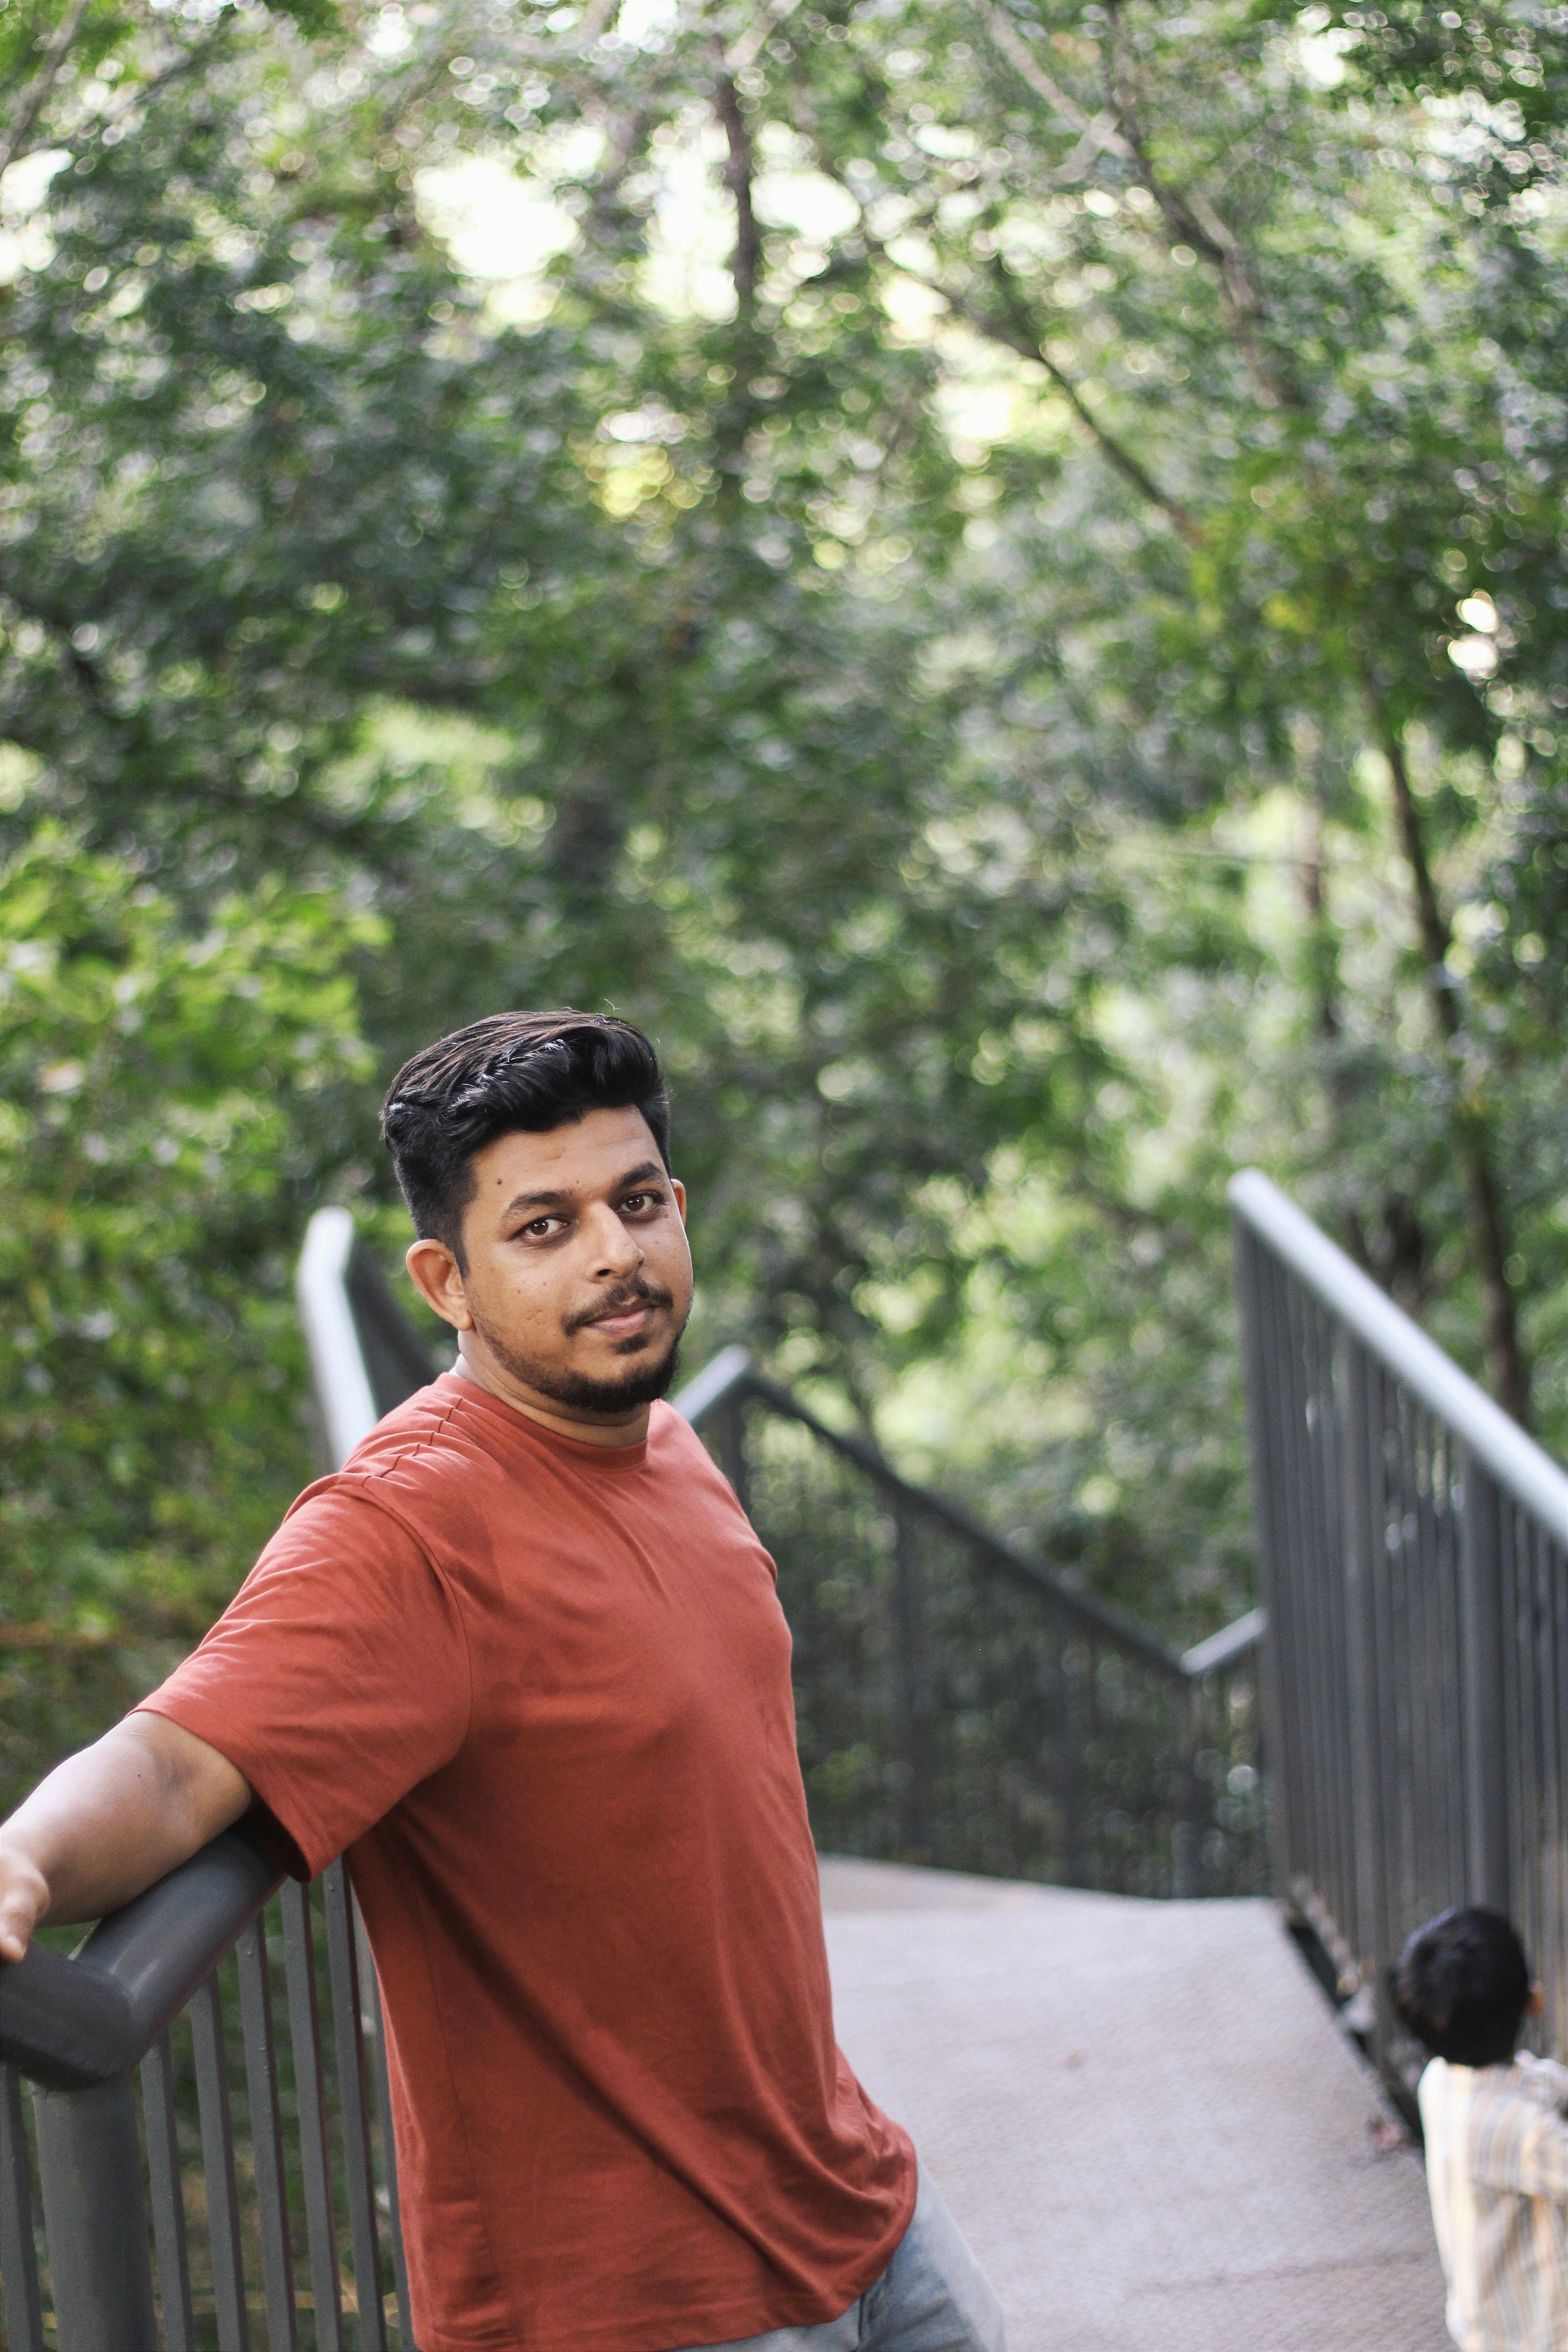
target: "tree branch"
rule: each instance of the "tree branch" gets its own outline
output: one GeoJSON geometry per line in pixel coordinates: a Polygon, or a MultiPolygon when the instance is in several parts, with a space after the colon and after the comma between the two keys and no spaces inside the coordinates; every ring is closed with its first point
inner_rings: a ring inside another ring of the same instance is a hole
{"type": "Polygon", "coordinates": [[[752,322],[762,261],[762,242],[753,205],[752,188],[754,163],[752,142],[733,75],[727,69],[721,72],[715,81],[715,109],[728,142],[723,183],[735,204],[736,240],[730,265],[736,289],[739,320],[748,328],[752,322]]]}
{"type": "Polygon", "coordinates": [[[1120,0],[1109,0],[1107,14],[1107,58],[1111,104],[1121,136],[1121,152],[1132,163],[1143,187],[1155,203],[1175,241],[1188,245],[1216,270],[1233,330],[1259,398],[1266,406],[1303,407],[1300,391],[1257,333],[1268,313],[1245,247],[1202,191],[1180,188],[1166,181],[1155,166],[1139,110],[1131,68],[1121,37],[1120,0]]]}
{"type": "Polygon", "coordinates": [[[1498,1402],[1525,1427],[1529,1427],[1531,1376],[1520,1337],[1515,1298],[1506,1268],[1510,1254],[1502,1189],[1497,1174],[1490,1121],[1467,1085],[1462,1053],[1463,1026],[1454,978],[1447,964],[1453,937],[1436,888],[1401,736],[1373,696],[1373,712],[1379,740],[1388,763],[1395,816],[1414,886],[1420,939],[1429,995],[1450,1079],[1455,1144],[1466,1198],[1469,1239],[1481,1287],[1489,1380],[1498,1402]]]}
{"type": "Polygon", "coordinates": [[[77,37],[87,10],[89,0],[72,0],[47,44],[39,68],[23,94],[10,125],[0,138],[0,174],[21,155],[52,90],[63,63],[77,37]]]}

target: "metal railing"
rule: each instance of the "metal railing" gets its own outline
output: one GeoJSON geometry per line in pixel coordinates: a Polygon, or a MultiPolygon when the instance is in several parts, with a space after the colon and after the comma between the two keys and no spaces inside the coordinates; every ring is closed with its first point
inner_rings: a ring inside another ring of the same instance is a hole
{"type": "Polygon", "coordinates": [[[1393,2083],[1408,2084],[1419,2058],[1393,2017],[1387,1971],[1405,1936],[1426,1917],[1454,1902],[1484,1902],[1513,1916],[1546,1990],[1545,2043],[1568,2050],[1568,1476],[1265,1177],[1247,1171],[1230,1185],[1253,1466],[1259,1581],[1272,1632],[1266,1652],[1264,1718],[1271,1761],[1277,1883],[1331,1956],[1344,1997],[1359,1996],[1373,2054],[1393,2083]]]}
{"type": "MultiPolygon", "coordinates": [[[[112,2352],[247,2352],[258,2340],[272,2352],[413,2352],[379,1990],[342,1862],[335,1862],[310,1889],[285,1880],[240,1825],[95,1929],[72,1958],[37,1941],[22,1963],[0,1966],[0,2295],[8,2351],[112,2352]],[[281,2020],[273,1987],[282,1955],[281,2020]],[[31,2080],[31,2131],[20,2084],[31,2080]]],[[[328,1461],[341,1463],[385,1411],[431,1377],[433,1367],[368,1259],[355,1257],[352,1220],[338,1209],[312,1220],[297,1281],[328,1461]]]]}
{"type": "MultiPolygon", "coordinates": [[[[341,1861],[310,1889],[284,1882],[241,1825],[93,1931],[71,1959],[40,1943],[0,1976],[0,2298],[10,2351],[121,2352],[386,2352],[391,2336],[412,2352],[376,1980],[341,1861]],[[281,1952],[284,2030],[273,1990],[281,1952]],[[20,2090],[31,2079],[32,2129],[20,2090]]],[[[782,1596],[795,1632],[802,1759],[819,1845],[1157,1895],[1251,1890],[1261,1882],[1262,1835],[1252,1677],[1260,1612],[1179,1656],[940,1495],[905,1481],[867,1444],[833,1429],[731,1348],[679,1391],[676,1406],[704,1431],[779,1560],[782,1596]]],[[[432,1377],[436,1368],[340,1209],[312,1219],[297,1280],[327,1459],[340,1463],[382,1415],[432,1377]]]]}
{"type": "Polygon", "coordinates": [[[1260,1891],[1268,1870],[1252,1673],[1265,1620],[1258,1610],[1181,1655],[940,1494],[902,1478],[871,1445],[830,1427],[736,1348],[725,1350],[675,1400],[689,1420],[711,1433],[715,1452],[778,1563],[780,1596],[794,1635],[797,1732],[814,1832],[823,1850],[1158,1896],[1260,1891]]]}

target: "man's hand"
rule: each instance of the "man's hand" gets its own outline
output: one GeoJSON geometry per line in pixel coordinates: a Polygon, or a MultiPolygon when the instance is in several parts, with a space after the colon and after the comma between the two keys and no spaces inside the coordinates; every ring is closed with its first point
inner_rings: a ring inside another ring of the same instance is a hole
{"type": "Polygon", "coordinates": [[[152,1885],[247,1811],[252,1794],[239,1770],[210,1745],[162,1717],[138,1712],[54,1770],[0,1829],[0,1960],[20,1960],[37,1925],[97,1919],[152,1885]]]}
{"type": "Polygon", "coordinates": [[[0,1958],[16,1960],[24,1955],[33,1930],[48,1910],[49,1890],[43,1874],[24,1853],[13,1853],[0,1832],[0,1958]]]}

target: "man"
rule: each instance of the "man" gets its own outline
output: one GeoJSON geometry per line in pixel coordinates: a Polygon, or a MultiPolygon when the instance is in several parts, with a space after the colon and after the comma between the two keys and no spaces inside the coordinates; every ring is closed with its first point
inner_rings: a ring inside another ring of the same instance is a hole
{"type": "Polygon", "coordinates": [[[388,1096],[383,1127],[417,1234],[406,1263],[422,1296],[459,1335],[459,1364],[382,1423],[340,1473],[307,1489],[204,1644],[122,1726],[54,1772],[0,1832],[0,1957],[17,1958],[38,1921],[89,1918],[124,1901],[249,1811],[302,1877],[345,1850],[384,1990],[416,2335],[424,2352],[655,2352],[763,2340],[770,2352],[1001,2352],[999,2308],[902,2132],[869,2102],[835,2046],[815,1861],[795,1752],[787,1633],[767,1557],[703,1447],[663,1398],[692,1297],[682,1188],[669,1174],[668,1104],[654,1049],[629,1024],[569,1013],[496,1015],[415,1055],[388,1096]]]}

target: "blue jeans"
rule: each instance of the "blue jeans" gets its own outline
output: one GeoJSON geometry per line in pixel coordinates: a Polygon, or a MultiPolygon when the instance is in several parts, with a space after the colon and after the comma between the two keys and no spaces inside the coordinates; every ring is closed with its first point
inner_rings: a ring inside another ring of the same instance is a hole
{"type": "Polygon", "coordinates": [[[919,2176],[917,2204],[909,2229],[883,2274],[837,2321],[779,2329],[702,2352],[1005,2352],[1003,2315],[995,2296],[945,2204],[922,2168],[919,2176]]]}

